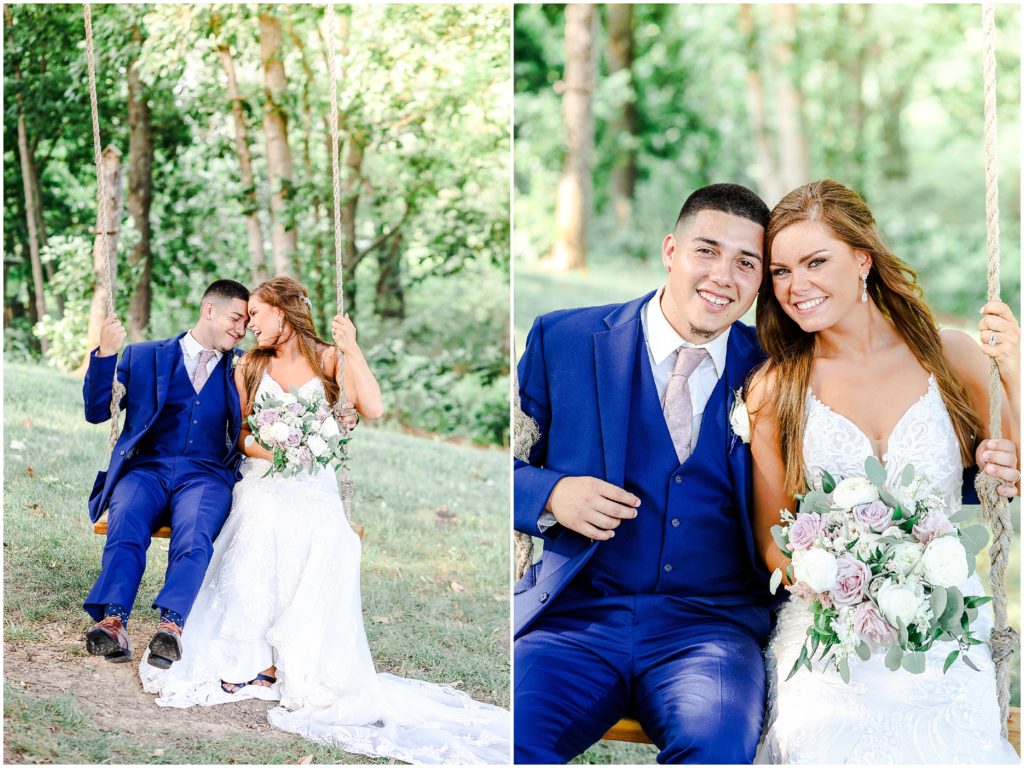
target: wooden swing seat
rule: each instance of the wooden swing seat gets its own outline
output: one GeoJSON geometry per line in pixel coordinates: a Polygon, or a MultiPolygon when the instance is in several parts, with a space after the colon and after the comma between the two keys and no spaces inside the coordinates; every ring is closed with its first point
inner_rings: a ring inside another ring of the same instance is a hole
{"type": "MultiPolygon", "coordinates": [[[[106,536],[108,528],[108,513],[104,512],[98,520],[93,525],[94,533],[106,536]]],[[[167,526],[163,526],[152,533],[154,538],[170,538],[171,528],[167,526]]],[[[357,524],[350,525],[361,541],[363,539],[365,530],[363,525],[357,524]]]]}
{"type": "MultiPolygon", "coordinates": [[[[630,718],[623,718],[605,733],[602,739],[607,740],[638,743],[652,743],[637,720],[630,718]]],[[[1010,707],[1008,722],[1008,739],[1020,756],[1020,707],[1010,707]]]]}

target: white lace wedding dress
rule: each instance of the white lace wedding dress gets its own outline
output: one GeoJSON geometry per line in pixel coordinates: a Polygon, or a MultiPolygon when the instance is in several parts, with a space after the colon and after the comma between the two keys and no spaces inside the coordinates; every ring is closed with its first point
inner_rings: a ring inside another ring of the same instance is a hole
{"type": "MultiPolygon", "coordinates": [[[[270,462],[246,457],[241,468],[243,477],[235,486],[231,512],[214,545],[214,555],[183,633],[183,658],[162,671],[141,660],[140,673],[145,691],[159,694],[156,704],[169,707],[222,704],[252,697],[281,702],[267,713],[270,724],[314,741],[368,756],[392,758],[413,763],[510,763],[510,725],[508,712],[445,686],[376,673],[365,634],[360,597],[360,541],[345,518],[334,472],[263,478],[270,462]],[[221,690],[220,681],[246,682],[275,664],[277,681],[271,688],[249,685],[232,694],[221,690]]],[[[300,395],[323,397],[323,385],[317,378],[300,387],[300,395]]],[[[256,394],[283,390],[265,373],[256,394]]]]}
{"type": "MultiPolygon", "coordinates": [[[[765,656],[769,686],[765,733],[755,763],[847,763],[880,764],[1020,763],[1014,748],[1000,736],[1000,720],[995,689],[994,666],[986,645],[972,647],[969,655],[980,671],[973,671],[959,660],[943,675],[943,662],[956,643],[936,643],[927,654],[924,674],[887,670],[882,654],[875,652],[867,663],[854,656],[850,662],[850,684],[844,683],[837,672],[817,662],[813,673],[803,669],[786,681],[805,639],[809,621],[805,603],[792,597],[782,608],[765,656]]],[[[956,435],[934,378],[930,378],[928,391],[905,412],[891,433],[883,459],[888,478],[895,481],[908,463],[947,499],[952,514],[960,507],[962,467],[956,435]]],[[[814,486],[819,488],[822,468],[835,478],[864,475],[863,462],[873,452],[869,439],[851,422],[822,403],[808,390],[803,456],[814,486]]],[[[992,627],[991,605],[981,606],[975,625],[975,635],[986,642],[992,627]]],[[[965,595],[984,595],[981,580],[974,574],[960,588],[965,595]]]]}

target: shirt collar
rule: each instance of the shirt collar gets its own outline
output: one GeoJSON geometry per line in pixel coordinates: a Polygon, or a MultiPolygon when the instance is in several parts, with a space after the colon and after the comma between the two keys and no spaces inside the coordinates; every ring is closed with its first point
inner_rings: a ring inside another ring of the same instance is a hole
{"type": "MultiPolygon", "coordinates": [[[[184,352],[190,359],[195,358],[205,349],[192,334],[191,329],[181,338],[181,345],[184,352]]],[[[220,350],[208,350],[214,353],[214,360],[219,361],[223,354],[220,350]]]]}
{"type": "Polygon", "coordinates": [[[707,350],[715,367],[716,372],[720,377],[724,371],[730,330],[731,326],[714,339],[704,344],[693,344],[682,338],[672,326],[666,317],[661,306],[661,300],[665,287],[663,286],[648,303],[645,312],[647,343],[655,365],[660,365],[681,346],[703,348],[707,350]]]}

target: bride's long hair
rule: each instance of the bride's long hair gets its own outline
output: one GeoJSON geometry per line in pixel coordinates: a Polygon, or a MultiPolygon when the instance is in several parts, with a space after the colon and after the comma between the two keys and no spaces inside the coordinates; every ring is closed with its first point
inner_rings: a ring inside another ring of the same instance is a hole
{"type": "MultiPolygon", "coordinates": [[[[282,311],[284,315],[285,335],[290,330],[295,336],[303,356],[323,384],[328,403],[333,404],[337,401],[340,389],[336,381],[325,372],[321,359],[322,349],[333,345],[317,336],[313,320],[311,305],[307,303],[309,294],[299,282],[289,277],[283,276],[273,278],[262,283],[252,291],[251,296],[282,311]]],[[[247,352],[242,359],[244,379],[248,401],[242,409],[243,418],[250,413],[261,378],[282,339],[275,345],[257,346],[247,352]]]]}
{"type": "MultiPolygon", "coordinates": [[[[934,375],[954,428],[965,467],[974,464],[974,450],[984,431],[967,391],[944,354],[938,327],[918,285],[915,272],[885,247],[870,209],[855,191],[834,180],[826,179],[804,185],[788,193],[771,212],[765,241],[766,264],[770,265],[771,246],[778,233],[788,226],[805,221],[819,221],[827,225],[835,237],[852,248],[868,253],[873,259],[866,286],[869,295],[925,369],[934,375]]],[[[785,312],[774,293],[770,266],[765,267],[756,310],[756,327],[761,344],[769,356],[765,364],[765,381],[775,385],[764,400],[774,404],[782,459],[786,468],[785,493],[792,495],[805,491],[805,469],[802,456],[802,439],[806,417],[806,394],[815,357],[816,334],[804,332],[785,312]]]]}

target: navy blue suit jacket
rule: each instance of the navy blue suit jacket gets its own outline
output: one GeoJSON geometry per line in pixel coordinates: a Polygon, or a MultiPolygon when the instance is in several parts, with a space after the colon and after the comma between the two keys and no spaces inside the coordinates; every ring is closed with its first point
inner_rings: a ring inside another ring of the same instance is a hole
{"type": "MultiPolygon", "coordinates": [[[[90,519],[95,522],[103,513],[126,461],[151,428],[165,403],[171,375],[178,358],[182,355],[180,344],[183,333],[173,338],[157,341],[142,342],[127,346],[118,362],[115,355],[101,357],[97,355],[98,349],[92,351],[83,386],[85,417],[88,422],[98,424],[110,419],[111,391],[116,368],[116,376],[127,390],[120,404],[121,411],[126,414],[123,428],[113,450],[107,471],[98,473],[89,500],[90,519]]],[[[241,425],[241,411],[230,359],[217,367],[205,386],[223,386],[226,390],[225,401],[229,404],[228,433],[225,437],[226,475],[233,480],[241,455],[236,451],[241,425]]],[[[232,350],[231,356],[242,355],[241,350],[232,350]]]]}
{"type": "MultiPolygon", "coordinates": [[[[640,315],[643,306],[655,292],[624,304],[560,311],[536,319],[518,368],[523,411],[538,423],[541,438],[531,451],[529,463],[516,460],[514,474],[515,529],[543,539],[544,552],[541,561],[530,568],[516,587],[514,602],[515,635],[519,636],[585,565],[600,544],[558,525],[542,535],[536,525],[555,484],[564,476],[594,476],[621,487],[624,481],[628,418],[638,333],[642,333],[640,315]]],[[[763,574],[766,593],[769,576],[756,554],[751,521],[751,466],[749,446],[730,435],[729,465],[735,484],[735,501],[743,526],[742,552],[758,575],[763,574]]],[[[724,375],[729,391],[727,413],[752,368],[765,358],[752,327],[736,322],[730,331],[724,375]]],[[[730,429],[729,425],[704,423],[702,429],[730,429]]]]}

